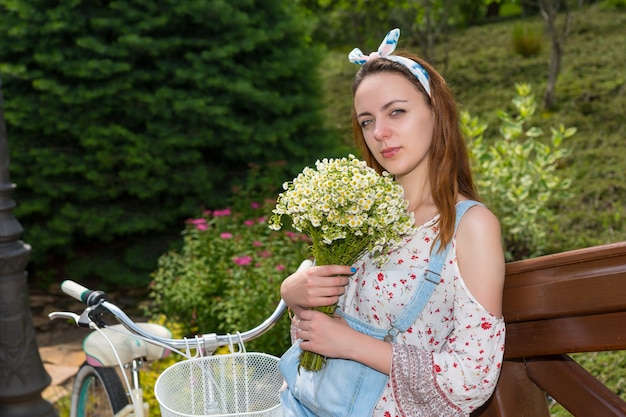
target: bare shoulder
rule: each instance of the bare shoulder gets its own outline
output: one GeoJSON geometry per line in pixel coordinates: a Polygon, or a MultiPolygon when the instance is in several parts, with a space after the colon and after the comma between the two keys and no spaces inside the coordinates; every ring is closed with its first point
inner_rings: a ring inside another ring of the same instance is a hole
{"type": "Polygon", "coordinates": [[[468,234],[472,237],[477,238],[483,235],[495,234],[501,240],[501,233],[499,221],[495,215],[486,207],[482,205],[476,205],[469,209],[463,217],[456,235],[460,236],[468,234]]]}
{"type": "Polygon", "coordinates": [[[456,250],[459,269],[466,285],[476,300],[485,308],[493,314],[499,317],[502,313],[502,291],[504,283],[504,255],[499,221],[489,209],[483,206],[475,206],[468,210],[460,222],[456,236],[456,250]]]}

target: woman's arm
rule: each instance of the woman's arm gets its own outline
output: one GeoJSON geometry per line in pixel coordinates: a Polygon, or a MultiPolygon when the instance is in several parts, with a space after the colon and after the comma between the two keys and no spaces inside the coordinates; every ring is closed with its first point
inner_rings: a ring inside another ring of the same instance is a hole
{"type": "Polygon", "coordinates": [[[505,272],[505,265],[500,226],[498,221],[494,214],[483,206],[475,206],[467,212],[459,225],[456,236],[456,249],[458,266],[463,280],[470,292],[481,305],[496,317],[502,317],[502,300],[505,272]]]}

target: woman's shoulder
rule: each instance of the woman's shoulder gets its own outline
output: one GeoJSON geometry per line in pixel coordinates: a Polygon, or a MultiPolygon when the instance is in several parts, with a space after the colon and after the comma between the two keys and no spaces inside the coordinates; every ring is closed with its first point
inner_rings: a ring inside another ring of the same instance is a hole
{"type": "Polygon", "coordinates": [[[486,207],[482,205],[477,205],[468,210],[460,222],[455,239],[456,243],[455,247],[459,270],[467,287],[474,297],[488,310],[496,316],[501,316],[501,305],[502,289],[504,281],[504,254],[503,250],[500,225],[496,216],[486,207]]]}
{"type": "Polygon", "coordinates": [[[463,224],[463,233],[478,234],[482,232],[489,233],[497,233],[500,237],[500,225],[498,220],[494,213],[483,204],[469,199],[462,199],[457,202],[458,205],[464,202],[474,202],[475,204],[468,208],[464,215],[462,221],[459,225],[460,230],[463,224]]]}

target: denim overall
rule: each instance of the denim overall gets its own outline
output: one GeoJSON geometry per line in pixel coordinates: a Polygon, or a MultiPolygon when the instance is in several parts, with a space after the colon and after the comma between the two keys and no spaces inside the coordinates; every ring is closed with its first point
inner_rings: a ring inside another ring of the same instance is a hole
{"type": "MultiPolygon", "coordinates": [[[[283,417],[360,417],[371,416],[388,382],[388,375],[377,371],[358,362],[344,359],[328,358],[323,368],[316,372],[298,368],[301,350],[299,340],[280,358],[279,367],[288,385],[280,394],[283,417]]],[[[442,253],[438,253],[438,243],[432,251],[428,267],[414,292],[413,296],[405,309],[396,319],[389,330],[376,328],[360,321],[337,310],[337,314],[343,317],[353,329],[381,340],[393,342],[398,334],[405,332],[419,317],[440,280],[440,273],[450,246],[449,244],[442,253]]],[[[480,203],[468,200],[457,204],[456,211],[455,233],[461,218],[468,209],[480,203]]]]}

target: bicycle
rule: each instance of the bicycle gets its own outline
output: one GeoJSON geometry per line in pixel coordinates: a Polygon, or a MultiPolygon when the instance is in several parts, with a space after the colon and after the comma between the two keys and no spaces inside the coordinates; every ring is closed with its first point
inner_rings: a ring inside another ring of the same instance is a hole
{"type": "MultiPolygon", "coordinates": [[[[244,343],[265,334],[282,317],[287,307],[282,298],[271,315],[260,325],[242,333],[220,335],[213,333],[199,335],[192,338],[172,339],[170,331],[163,326],[151,323],[135,323],[124,311],[108,300],[105,292],[91,290],[75,282],[67,280],[61,284],[61,291],[88,305],[80,315],[72,312],[51,312],[49,319],[72,319],[77,326],[95,330],[82,341],[87,359],[76,374],[73,384],[70,405],[70,417],[148,417],[149,411],[140,381],[142,365],[146,362],[162,358],[171,352],[182,355],[186,360],[175,363],[162,372],[155,385],[155,394],[163,417],[214,416],[239,416],[278,417],[282,415],[278,395],[284,380],[278,369],[278,358],[267,354],[246,352],[244,343]],[[227,345],[231,353],[223,355],[213,355],[218,348],[227,345]],[[104,319],[108,314],[116,319],[119,324],[107,324],[104,319]]],[[[307,267],[312,263],[307,260],[299,268],[307,267]]]]}

